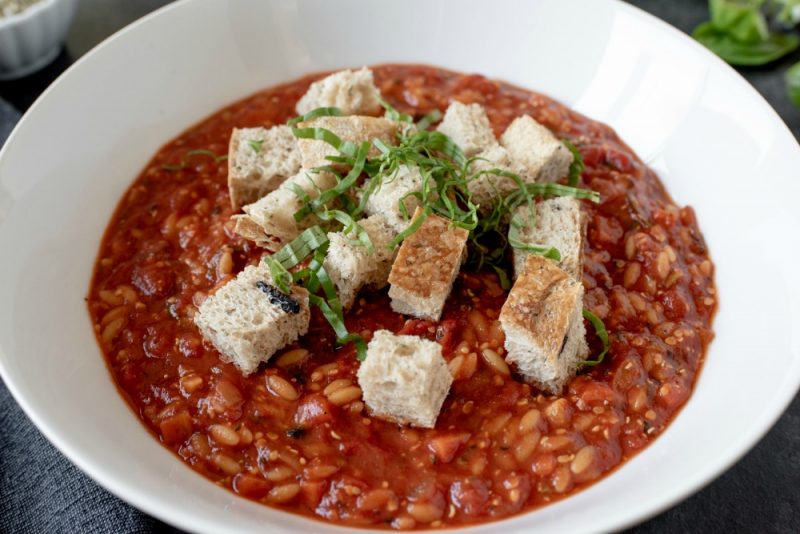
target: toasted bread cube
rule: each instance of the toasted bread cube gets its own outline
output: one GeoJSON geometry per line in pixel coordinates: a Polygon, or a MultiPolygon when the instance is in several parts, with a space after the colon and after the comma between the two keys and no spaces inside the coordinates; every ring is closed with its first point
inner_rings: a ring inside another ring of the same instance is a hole
{"type": "Polygon", "coordinates": [[[297,113],[301,115],[320,107],[339,107],[345,115],[361,115],[377,113],[381,108],[378,98],[379,92],[375,85],[372,71],[365,67],[357,71],[347,70],[339,71],[311,84],[304,96],[300,98],[296,106],[297,113]]]}
{"type": "MultiPolygon", "coordinates": [[[[450,221],[431,213],[425,220],[420,227],[403,241],[389,275],[391,307],[396,312],[436,321],[440,318],[445,303],[466,253],[467,230],[452,226],[450,221]]],[[[422,216],[422,209],[418,207],[412,220],[422,216]]]]}
{"type": "MultiPolygon", "coordinates": [[[[581,209],[580,201],[572,197],[558,197],[535,203],[533,218],[529,217],[529,205],[522,205],[515,212],[515,216],[523,222],[518,237],[524,244],[549,246],[558,249],[561,258],[557,265],[577,281],[582,280],[583,255],[587,218],[581,209]]],[[[516,278],[524,270],[526,258],[531,254],[521,249],[513,248],[514,273],[516,278]]]]}
{"type": "Polygon", "coordinates": [[[358,222],[370,239],[373,249],[372,254],[361,244],[354,241],[355,235],[345,235],[341,232],[332,232],[328,234],[330,243],[324,265],[325,269],[335,286],[342,306],[347,310],[351,307],[360,289],[366,285],[377,290],[387,285],[389,273],[396,253],[387,247],[396,234],[381,214],[375,214],[358,222]]]}
{"type": "Polygon", "coordinates": [[[406,212],[411,216],[420,204],[420,199],[409,194],[422,191],[423,179],[417,166],[400,165],[394,175],[382,179],[380,186],[368,196],[365,206],[365,212],[370,215],[377,214],[383,214],[395,233],[400,233],[408,226],[410,218],[405,218],[400,206],[401,201],[406,208],[406,212]]]}
{"type": "MultiPolygon", "coordinates": [[[[496,201],[507,196],[519,188],[519,184],[512,178],[491,173],[479,174],[483,171],[496,170],[516,173],[510,156],[505,148],[499,145],[494,146],[480,153],[475,157],[480,158],[473,161],[470,171],[472,177],[467,185],[470,192],[472,202],[477,205],[482,214],[489,212],[496,201]]],[[[520,180],[524,183],[532,182],[527,175],[519,175],[520,180]]]]}
{"type": "Polygon", "coordinates": [[[565,145],[554,136],[552,132],[529,116],[525,115],[515,119],[508,127],[500,138],[500,143],[507,149],[516,169],[519,174],[526,175],[531,182],[554,182],[568,175],[569,168],[573,160],[573,155],[565,145]]]}
{"type": "Polygon", "coordinates": [[[319,193],[336,185],[336,178],[333,174],[325,172],[315,173],[302,171],[287,180],[277,189],[256,202],[243,207],[245,213],[234,217],[236,221],[235,231],[244,238],[250,240],[263,247],[272,248],[276,242],[287,242],[296,237],[305,229],[317,223],[318,219],[311,215],[300,221],[294,220],[294,213],[303,206],[303,202],[291,188],[292,185],[300,187],[312,199],[317,197],[319,193]]]}
{"type": "Polygon", "coordinates": [[[485,110],[480,104],[465,104],[455,101],[449,105],[437,130],[451,138],[462,150],[468,158],[498,145],[485,110]]]}
{"type": "MultiPolygon", "coordinates": [[[[379,139],[388,145],[395,145],[399,123],[382,118],[362,116],[354,116],[338,117],[326,116],[298,124],[299,128],[317,127],[329,130],[345,141],[350,141],[357,144],[375,139],[379,139]]],[[[298,139],[298,145],[300,150],[302,166],[307,169],[333,164],[330,160],[325,159],[329,156],[336,156],[340,153],[327,142],[313,139],[298,139]]],[[[375,157],[379,155],[379,150],[374,146],[370,148],[369,157],[375,157]]]]}
{"type": "Polygon", "coordinates": [[[453,382],[439,344],[416,336],[395,335],[386,330],[377,330],[368,345],[366,358],[357,372],[359,384],[363,392],[363,398],[372,416],[403,424],[426,428],[433,428],[444,401],[453,382]]]}
{"type": "Polygon", "coordinates": [[[525,381],[553,394],[559,394],[568,380],[574,376],[580,364],[588,355],[582,312],[584,290],[582,284],[571,277],[552,261],[532,254],[526,259],[525,268],[515,282],[501,311],[499,319],[505,334],[506,361],[514,365],[525,381]]]}
{"type": "Polygon", "coordinates": [[[234,210],[238,210],[243,206],[256,201],[276,189],[288,178],[294,175],[300,170],[301,160],[297,140],[288,126],[281,125],[267,129],[259,127],[255,128],[234,129],[229,143],[228,166],[228,184],[231,202],[234,210]]]}
{"type": "Polygon", "coordinates": [[[274,287],[269,268],[263,262],[255,266],[248,266],[234,279],[222,286],[202,303],[194,317],[194,321],[203,335],[220,352],[222,360],[234,364],[246,375],[255,371],[260,363],[268,361],[272,355],[307,332],[310,318],[308,292],[303,288],[294,285],[289,295],[281,293],[274,287]]]}

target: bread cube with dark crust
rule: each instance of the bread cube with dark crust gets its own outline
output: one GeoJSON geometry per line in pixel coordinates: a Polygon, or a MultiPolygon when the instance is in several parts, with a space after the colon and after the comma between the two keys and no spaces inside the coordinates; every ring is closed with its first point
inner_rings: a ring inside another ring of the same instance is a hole
{"type": "Polygon", "coordinates": [[[565,385],[576,373],[582,361],[586,359],[588,352],[582,315],[584,290],[582,284],[560,268],[551,260],[531,254],[526,260],[524,269],[514,284],[502,309],[499,319],[505,334],[506,361],[513,365],[526,382],[530,383],[549,393],[559,394],[565,385]]]}
{"type": "MultiPolygon", "coordinates": [[[[424,221],[418,229],[406,238],[401,245],[389,276],[391,307],[396,312],[436,321],[440,318],[443,309],[466,253],[466,243],[469,232],[465,229],[453,226],[447,219],[431,214],[424,221]]],[[[418,207],[411,222],[423,215],[422,209],[418,207]]]]}
{"type": "Polygon", "coordinates": [[[293,286],[289,294],[282,293],[274,286],[268,266],[263,262],[255,266],[249,266],[207,298],[200,306],[193,319],[202,334],[221,353],[221,360],[235,364],[245,376],[255,371],[260,363],[268,361],[272,355],[307,332],[310,318],[308,291],[298,286],[293,286]]]}

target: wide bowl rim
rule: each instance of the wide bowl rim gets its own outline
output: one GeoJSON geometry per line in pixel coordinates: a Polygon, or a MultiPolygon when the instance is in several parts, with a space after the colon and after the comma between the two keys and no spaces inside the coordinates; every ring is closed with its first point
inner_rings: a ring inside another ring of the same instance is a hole
{"type": "MultiPolygon", "coordinates": [[[[11,358],[0,345],[0,376],[14,399],[28,417],[51,443],[75,465],[103,488],[142,511],[176,527],[199,532],[215,525],[199,524],[189,513],[163,507],[144,490],[107,472],[102,465],[94,462],[80,450],[71,448],[66,437],[47,425],[19,391],[11,377],[5,362],[11,358]]],[[[665,497],[623,517],[610,516],[596,525],[595,531],[610,529],[619,530],[644,521],[682,501],[716,479],[746,454],[763,438],[785,411],[800,389],[800,372],[789,378],[794,385],[785,389],[781,397],[772,399],[771,413],[748,431],[747,438],[738,443],[715,463],[685,482],[680,488],[664,492],[665,497]]],[[[795,147],[800,149],[800,145],[786,124],[763,96],[734,69],[701,45],[673,26],[636,6],[617,0],[606,0],[618,9],[626,10],[648,24],[653,24],[668,31],[674,39],[690,42],[696,53],[722,71],[733,81],[746,87],[749,94],[769,116],[771,122],[779,124],[782,132],[792,140],[795,147]]],[[[126,26],[104,40],[63,72],[36,100],[14,128],[0,151],[1,161],[20,129],[24,126],[27,115],[40,107],[67,77],[87,63],[103,48],[111,42],[122,38],[166,12],[180,9],[196,0],[180,0],[163,6],[126,26]]],[[[34,6],[17,15],[11,16],[8,20],[18,22],[58,0],[43,0],[40,5],[34,6]]],[[[487,524],[480,523],[466,528],[475,529],[487,524]]],[[[347,527],[331,524],[335,528],[346,531],[347,527]]],[[[688,401],[682,410],[692,409],[688,401]]],[[[0,20],[0,30],[4,26],[0,20]]]]}

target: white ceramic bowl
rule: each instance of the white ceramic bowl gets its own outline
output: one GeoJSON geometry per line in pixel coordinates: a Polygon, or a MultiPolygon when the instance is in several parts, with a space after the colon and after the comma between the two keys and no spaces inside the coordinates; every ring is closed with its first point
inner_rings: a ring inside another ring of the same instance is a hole
{"type": "Polygon", "coordinates": [[[19,78],[36,71],[51,62],[58,54],[72,20],[77,4],[77,0],[42,0],[18,14],[0,19],[0,80],[19,78]]]}
{"type": "MultiPolygon", "coordinates": [[[[243,500],[205,480],[165,449],[146,431],[116,391],[95,341],[84,301],[100,238],[118,199],[159,146],[210,113],[261,88],[318,70],[383,62],[421,62],[481,73],[550,94],[585,114],[610,124],[662,178],[678,203],[694,205],[716,266],[721,306],[714,325],[717,333],[692,399],[661,438],[620,469],[587,490],[554,505],[503,522],[504,532],[584,532],[617,529],[650,516],[691,494],[735,462],[770,428],[797,390],[800,379],[800,249],[797,245],[800,148],[776,114],[735,72],[683,34],[632,7],[615,1],[547,0],[369,2],[365,0],[186,0],[161,10],[112,37],[69,70],[30,108],[0,154],[0,372],[16,399],[45,435],[85,472],[118,496],[173,525],[197,532],[297,531],[343,532],[347,531],[243,500]]],[[[491,532],[500,525],[488,524],[473,532],[491,532]]]]}

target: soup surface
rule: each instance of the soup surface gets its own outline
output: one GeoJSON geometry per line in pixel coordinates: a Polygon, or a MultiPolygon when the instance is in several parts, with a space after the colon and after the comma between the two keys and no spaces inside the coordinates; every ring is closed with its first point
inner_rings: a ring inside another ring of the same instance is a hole
{"type": "MultiPolygon", "coordinates": [[[[531,510],[579,491],[620,465],[660,435],[690,395],[712,335],[711,323],[716,304],[713,267],[691,208],[675,206],[658,179],[607,126],[585,118],[544,96],[487,79],[426,66],[386,65],[372,68],[383,96],[400,111],[419,117],[454,100],[484,105],[497,135],[518,115],[528,114],[577,146],[586,164],[580,186],[600,192],[601,204],[583,203],[590,217],[584,255],[585,306],[605,321],[612,345],[603,364],[580,372],[559,396],[545,395],[516,379],[502,360],[504,335],[497,319],[506,295],[494,273],[461,273],[440,322],[408,319],[391,311],[386,292],[363,294],[346,317],[348,329],[367,338],[377,329],[419,335],[440,342],[455,380],[434,430],[403,427],[368,416],[355,376],[358,366],[353,346],[336,347],[332,330],[315,308],[308,334],[248,377],[220,359],[215,349],[203,340],[191,318],[205,297],[265,253],[234,234],[227,185],[227,163],[212,156],[226,154],[232,128],[279,125],[294,115],[294,104],[319,74],[263,91],[216,113],[161,148],[121,200],[102,243],[88,299],[89,310],[114,380],[133,409],[161,442],[208,479],[247,498],[301,514],[348,525],[401,528],[445,527],[485,522],[531,510]]],[[[594,354],[601,345],[587,325],[594,354]]]]}

